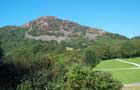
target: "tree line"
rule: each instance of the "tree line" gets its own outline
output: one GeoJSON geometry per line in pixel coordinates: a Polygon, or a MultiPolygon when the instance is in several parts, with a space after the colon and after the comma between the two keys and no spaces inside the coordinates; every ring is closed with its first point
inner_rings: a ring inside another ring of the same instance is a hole
{"type": "Polygon", "coordinates": [[[94,70],[95,66],[101,62],[99,61],[115,58],[123,58],[136,57],[140,56],[140,39],[135,39],[129,40],[124,37],[120,37],[111,34],[109,37],[105,37],[100,39],[90,41],[86,39],[79,38],[77,39],[73,39],[69,41],[63,42],[59,44],[55,41],[47,42],[31,40],[24,38],[25,29],[17,30],[3,30],[11,27],[7,27],[0,30],[0,39],[1,43],[0,54],[0,90],[56,90],[121,90],[122,86],[122,83],[112,78],[111,74],[104,72],[94,70]],[[65,47],[70,47],[74,49],[68,52],[65,47]]]}

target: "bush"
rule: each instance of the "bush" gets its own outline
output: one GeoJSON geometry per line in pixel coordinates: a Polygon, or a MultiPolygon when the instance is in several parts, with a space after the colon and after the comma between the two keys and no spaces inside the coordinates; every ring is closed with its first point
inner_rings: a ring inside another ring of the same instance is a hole
{"type": "MultiPolygon", "coordinates": [[[[66,73],[64,84],[65,89],[64,90],[121,90],[122,86],[122,84],[121,83],[117,81],[112,79],[111,74],[103,72],[97,71],[95,71],[93,70],[88,67],[83,66],[78,64],[74,64],[76,65],[73,65],[67,74],[66,73]]],[[[62,90],[64,89],[60,89],[62,90]]]]}
{"type": "Polygon", "coordinates": [[[27,80],[27,81],[24,82],[18,85],[16,90],[33,90],[32,85],[31,87],[31,82],[27,80]]]}

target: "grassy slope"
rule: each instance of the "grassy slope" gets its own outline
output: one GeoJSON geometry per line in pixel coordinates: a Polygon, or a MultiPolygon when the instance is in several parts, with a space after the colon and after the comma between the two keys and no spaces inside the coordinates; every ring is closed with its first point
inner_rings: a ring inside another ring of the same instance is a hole
{"type": "Polygon", "coordinates": [[[136,69],[138,70],[124,70],[114,71],[110,71],[108,72],[112,73],[113,77],[116,79],[121,81],[123,83],[127,83],[125,84],[130,83],[140,83],[140,77],[139,79],[140,75],[140,70],[136,69]]]}
{"type": "Polygon", "coordinates": [[[102,61],[98,66],[97,64],[96,69],[112,69],[125,68],[131,68],[136,67],[136,66],[125,63],[120,62],[115,60],[105,60],[107,61],[102,61]]]}
{"type": "Polygon", "coordinates": [[[124,60],[131,62],[133,62],[139,64],[140,64],[140,57],[136,57],[138,58],[125,59],[124,60]]]}
{"type": "MultiPolygon", "coordinates": [[[[140,83],[140,77],[139,79],[140,75],[140,69],[136,69],[138,70],[115,70],[107,71],[105,72],[110,72],[113,76],[113,78],[119,80],[123,83],[127,83],[125,84],[130,83],[140,83]]],[[[106,60],[108,61],[103,61],[98,65],[97,65],[96,69],[107,69],[111,68],[109,69],[118,68],[126,68],[130,67],[128,68],[134,67],[130,65],[125,63],[113,61],[114,60],[106,60]]],[[[131,58],[133,59],[128,59],[128,61],[139,62],[139,59],[137,58],[131,58]]]]}

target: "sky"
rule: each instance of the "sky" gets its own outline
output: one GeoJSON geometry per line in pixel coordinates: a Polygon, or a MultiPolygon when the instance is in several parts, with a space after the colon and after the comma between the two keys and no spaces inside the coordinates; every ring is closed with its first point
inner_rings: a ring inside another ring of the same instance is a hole
{"type": "Polygon", "coordinates": [[[59,18],[68,20],[76,22],[80,24],[103,29],[109,32],[121,34],[126,36],[130,38],[134,36],[140,35],[140,0],[0,0],[0,27],[8,25],[21,25],[25,23],[41,16],[55,16],[59,18]]]}

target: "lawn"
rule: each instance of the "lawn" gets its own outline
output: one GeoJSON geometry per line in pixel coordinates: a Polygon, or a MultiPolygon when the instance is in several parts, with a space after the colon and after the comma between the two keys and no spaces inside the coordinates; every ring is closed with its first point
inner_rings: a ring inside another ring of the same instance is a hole
{"type": "MultiPolygon", "coordinates": [[[[136,69],[124,70],[101,70],[104,69],[112,69],[127,68],[136,68],[136,66],[129,64],[113,60],[105,60],[107,61],[103,61],[94,68],[94,70],[98,70],[111,73],[114,79],[118,80],[125,84],[132,83],[140,83],[140,69],[136,69]]],[[[126,60],[132,62],[139,63],[140,59],[138,58],[134,58],[130,59],[120,59],[122,60],[126,60]]]]}
{"type": "Polygon", "coordinates": [[[140,57],[138,57],[136,58],[124,59],[122,59],[130,62],[133,62],[139,64],[140,64],[140,57]]]}
{"type": "Polygon", "coordinates": [[[97,69],[112,69],[125,68],[135,68],[136,66],[130,64],[124,63],[114,60],[106,60],[104,61],[103,61],[94,68],[97,69]]]}
{"type": "Polygon", "coordinates": [[[133,69],[129,70],[120,70],[114,71],[116,70],[112,71],[114,70],[110,71],[107,72],[113,73],[112,74],[113,78],[121,81],[121,82],[126,84],[131,83],[140,83],[140,69],[132,70],[133,69]]]}

